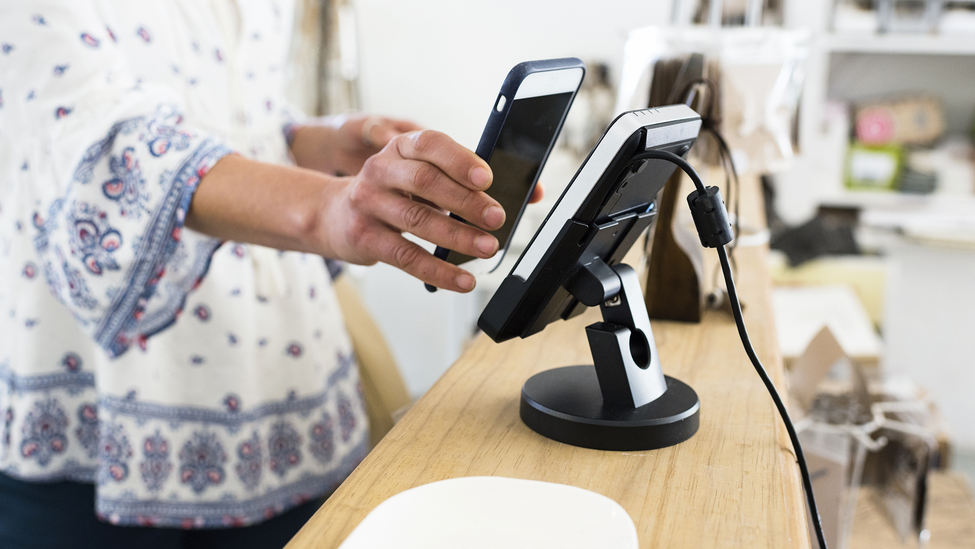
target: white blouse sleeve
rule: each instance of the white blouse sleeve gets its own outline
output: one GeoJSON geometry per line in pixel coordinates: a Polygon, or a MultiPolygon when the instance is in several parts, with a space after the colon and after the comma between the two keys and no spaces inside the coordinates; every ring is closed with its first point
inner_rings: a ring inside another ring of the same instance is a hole
{"type": "Polygon", "coordinates": [[[52,293],[69,309],[84,331],[113,357],[171,324],[181,309],[187,293],[199,282],[219,241],[183,229],[184,219],[198,181],[214,163],[231,151],[211,135],[186,126],[180,113],[177,94],[163,86],[147,86],[132,78],[112,32],[90,0],[7,2],[0,17],[0,146],[8,151],[0,159],[0,173],[14,175],[13,184],[32,196],[33,245],[52,293]]]}

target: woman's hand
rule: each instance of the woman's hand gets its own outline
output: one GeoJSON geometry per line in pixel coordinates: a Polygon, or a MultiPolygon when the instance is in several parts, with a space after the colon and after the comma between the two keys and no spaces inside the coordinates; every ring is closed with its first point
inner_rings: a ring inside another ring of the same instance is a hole
{"type": "Polygon", "coordinates": [[[446,212],[452,212],[483,229],[492,230],[502,226],[506,214],[497,202],[483,192],[492,183],[492,175],[488,166],[483,160],[442,133],[426,130],[393,136],[381,152],[370,157],[356,176],[344,182],[322,212],[322,225],[330,227],[327,233],[328,247],[340,257],[354,263],[367,264],[383,261],[437,287],[459,291],[469,291],[475,286],[474,276],[458,267],[436,258],[417,244],[403,237],[402,233],[408,232],[432,243],[475,257],[487,258],[497,254],[499,244],[496,238],[479,229],[451,218],[446,212]]]}
{"type": "MultiPolygon", "coordinates": [[[[357,175],[369,157],[378,152],[394,137],[401,134],[423,129],[415,123],[404,120],[364,114],[335,115],[321,120],[323,124],[302,126],[296,130],[290,148],[298,166],[334,175],[357,175]]],[[[545,193],[540,181],[536,186],[529,200],[530,203],[538,203],[545,193]]]]}
{"type": "Polygon", "coordinates": [[[321,124],[302,126],[295,131],[291,146],[292,155],[299,166],[335,175],[354,175],[358,173],[367,159],[381,150],[393,137],[408,132],[420,130],[419,126],[409,121],[364,114],[349,114],[329,117],[321,120],[321,124]]]}

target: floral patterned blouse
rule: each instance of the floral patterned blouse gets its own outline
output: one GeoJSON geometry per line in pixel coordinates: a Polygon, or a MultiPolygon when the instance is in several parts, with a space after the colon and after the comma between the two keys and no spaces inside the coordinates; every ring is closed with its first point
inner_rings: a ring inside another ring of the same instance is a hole
{"type": "Polygon", "coordinates": [[[122,0],[5,1],[0,9],[0,472],[29,481],[73,480],[96,483],[98,516],[113,523],[203,528],[251,524],[334,489],[367,453],[367,428],[356,366],[322,258],[217,240],[182,227],[197,182],[218,159],[233,151],[266,162],[290,162],[282,129],[290,119],[282,99],[294,6],[283,0],[169,0],[163,3],[122,0]]]}

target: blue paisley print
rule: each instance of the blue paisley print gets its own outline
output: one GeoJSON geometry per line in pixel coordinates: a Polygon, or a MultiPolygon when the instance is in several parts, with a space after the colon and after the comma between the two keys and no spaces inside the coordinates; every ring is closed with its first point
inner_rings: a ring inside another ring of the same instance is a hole
{"type": "Polygon", "coordinates": [[[150,153],[154,156],[159,157],[165,154],[171,149],[179,151],[186,150],[194,137],[192,133],[180,130],[173,126],[169,120],[161,121],[154,120],[148,129],[149,139],[148,145],[150,153]]]}
{"type": "Polygon", "coordinates": [[[311,446],[311,452],[314,458],[323,463],[327,463],[331,461],[333,457],[335,449],[335,442],[334,423],[332,418],[328,413],[324,413],[320,421],[314,424],[310,430],[311,446]]]}
{"type": "Polygon", "coordinates": [[[21,455],[26,458],[35,460],[42,466],[48,465],[53,456],[64,452],[68,444],[66,433],[68,425],[68,418],[56,398],[35,402],[34,408],[26,415],[23,425],[23,439],[20,446],[21,455]]]}
{"type": "Polygon", "coordinates": [[[292,468],[296,467],[301,462],[301,438],[297,431],[288,422],[280,421],[272,425],[268,443],[268,448],[271,471],[282,477],[292,468]]]}
{"type": "Polygon", "coordinates": [[[128,477],[129,471],[128,460],[132,457],[133,452],[128,439],[121,425],[110,423],[102,425],[99,441],[98,452],[99,463],[98,474],[98,484],[123,481],[128,477]]]}
{"type": "Polygon", "coordinates": [[[113,178],[103,183],[102,188],[104,195],[111,200],[116,201],[120,207],[120,212],[123,217],[132,217],[139,218],[143,212],[148,211],[147,204],[150,198],[145,189],[146,183],[143,178],[140,166],[135,154],[135,147],[127,147],[118,155],[110,158],[109,167],[113,178]]]}
{"type": "Polygon", "coordinates": [[[227,460],[227,456],[215,433],[194,432],[191,439],[185,443],[179,454],[180,466],[180,481],[191,486],[194,492],[200,493],[210,486],[220,485],[225,479],[224,465],[227,460]]]}
{"type": "Polygon", "coordinates": [[[102,211],[96,206],[83,202],[74,204],[72,209],[68,216],[68,222],[71,228],[70,234],[71,254],[80,258],[89,272],[96,275],[101,275],[104,270],[119,270],[119,266],[113,257],[113,253],[122,246],[122,237],[120,233],[109,225],[106,213],[102,211]]]}
{"type": "Polygon", "coordinates": [[[72,352],[67,352],[61,360],[61,364],[68,372],[76,372],[81,369],[83,362],[80,356],[76,353],[72,352]]]}
{"type": "Polygon", "coordinates": [[[75,434],[78,439],[80,444],[89,458],[95,458],[98,454],[99,428],[97,406],[91,403],[84,403],[78,408],[77,415],[79,422],[78,426],[75,430],[75,434]]]}
{"type": "Polygon", "coordinates": [[[11,443],[11,430],[15,415],[13,408],[8,407],[4,414],[4,428],[2,440],[2,444],[4,448],[9,447],[11,443]]]}
{"type": "Polygon", "coordinates": [[[52,270],[48,277],[49,283],[55,284],[58,289],[58,296],[63,283],[67,288],[72,303],[83,309],[93,309],[97,306],[97,302],[92,295],[87,283],[80,270],[73,267],[66,260],[61,252],[60,248],[57,248],[57,254],[61,264],[61,269],[64,276],[63,282],[57,273],[52,270]]]}
{"type": "Polygon", "coordinates": [[[149,490],[154,492],[160,490],[174,467],[169,459],[169,441],[157,430],[154,435],[146,438],[143,443],[143,453],[144,459],[140,465],[140,472],[143,480],[149,490]]]}
{"type": "Polygon", "coordinates": [[[341,391],[338,395],[338,400],[337,404],[338,410],[340,427],[342,440],[347,442],[350,438],[357,424],[356,418],[352,408],[352,401],[341,391]]]}
{"type": "Polygon", "coordinates": [[[251,438],[244,441],[238,446],[237,452],[238,462],[235,467],[236,473],[248,491],[256,489],[260,482],[262,470],[262,451],[261,442],[257,432],[253,432],[251,438]]]}

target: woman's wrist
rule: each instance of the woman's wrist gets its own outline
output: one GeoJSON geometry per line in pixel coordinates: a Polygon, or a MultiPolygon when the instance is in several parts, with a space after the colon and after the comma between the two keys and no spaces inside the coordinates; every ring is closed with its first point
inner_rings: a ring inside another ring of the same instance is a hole
{"type": "Polygon", "coordinates": [[[311,123],[291,126],[290,133],[289,148],[297,166],[325,173],[336,174],[337,168],[334,156],[336,149],[342,145],[338,141],[338,130],[335,117],[323,117],[314,119],[311,123]]]}
{"type": "Polygon", "coordinates": [[[185,223],[188,228],[222,239],[259,244],[275,248],[329,255],[330,247],[323,225],[324,217],[322,213],[327,207],[328,203],[343,186],[343,180],[306,169],[268,164],[233,155],[219,160],[200,182],[192,201],[185,223]]]}

